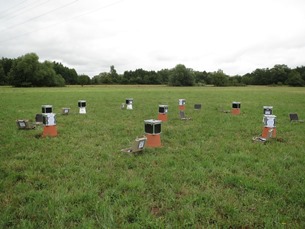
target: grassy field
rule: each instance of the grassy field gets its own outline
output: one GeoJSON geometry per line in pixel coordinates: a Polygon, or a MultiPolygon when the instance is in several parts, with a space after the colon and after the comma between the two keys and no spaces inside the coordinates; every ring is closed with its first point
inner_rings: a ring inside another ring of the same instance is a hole
{"type": "Polygon", "coordinates": [[[162,86],[87,86],[83,87],[49,88],[20,88],[0,87],[0,94],[0,228],[217,228],[305,228],[305,146],[305,123],[290,123],[288,116],[289,112],[297,112],[301,118],[305,119],[305,88],[271,87],[227,87],[223,88],[205,87],[177,88],[162,86]],[[144,134],[144,120],[158,117],[158,104],[169,104],[168,122],[162,123],[161,148],[146,148],[142,154],[135,156],[124,154],[120,150],[129,146],[136,137],[144,134]],[[44,104],[51,104],[57,116],[58,138],[40,138],[43,128],[39,126],[34,130],[25,131],[17,129],[15,119],[33,119],[44,104]],[[270,105],[274,107],[273,112],[277,117],[277,138],[265,144],[251,142],[252,138],[262,133],[263,105],[270,105]],[[193,118],[189,121],[178,120],[178,98],[186,99],[186,115],[193,118]],[[230,110],[232,101],[241,101],[241,114],[237,116],[220,112],[221,109],[230,110]],[[87,114],[83,115],[78,114],[77,101],[81,99],[87,100],[87,114]],[[121,110],[120,105],[125,102],[125,98],[134,98],[133,110],[121,110]],[[66,116],[60,114],[62,107],[71,107],[70,114],[66,116]],[[202,110],[194,110],[194,103],[202,103],[202,110]]]}

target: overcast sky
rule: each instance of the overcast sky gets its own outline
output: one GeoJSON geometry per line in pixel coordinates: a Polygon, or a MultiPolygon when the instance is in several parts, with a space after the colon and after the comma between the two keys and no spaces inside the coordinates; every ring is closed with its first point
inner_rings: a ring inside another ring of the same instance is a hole
{"type": "Polygon", "coordinates": [[[139,68],[146,70],[160,70],[166,68],[170,69],[179,64],[183,64],[188,68],[200,71],[216,71],[221,68],[228,75],[241,75],[253,71],[257,68],[271,68],[276,64],[285,64],[292,68],[305,65],[305,0],[8,0],[0,0],[0,57],[15,58],[24,54],[34,52],[39,56],[41,62],[45,60],[56,61],[76,70],[80,74],[86,74],[92,77],[102,72],[108,72],[113,64],[118,73],[139,68]]]}

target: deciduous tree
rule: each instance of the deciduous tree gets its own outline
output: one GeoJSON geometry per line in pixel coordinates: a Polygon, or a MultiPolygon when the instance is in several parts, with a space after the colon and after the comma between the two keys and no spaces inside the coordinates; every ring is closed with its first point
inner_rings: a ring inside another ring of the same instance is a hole
{"type": "Polygon", "coordinates": [[[79,79],[79,83],[81,86],[85,85],[89,85],[90,83],[90,77],[87,75],[83,74],[78,77],[79,79]]]}
{"type": "Polygon", "coordinates": [[[35,75],[39,65],[38,59],[39,59],[37,55],[34,53],[30,53],[16,59],[13,63],[12,67],[9,74],[12,81],[11,82],[13,86],[20,87],[24,87],[35,86],[33,85],[34,75],[35,75]]]}
{"type": "Polygon", "coordinates": [[[213,73],[212,74],[212,81],[215,87],[216,86],[228,86],[228,84],[229,80],[227,75],[221,70],[219,70],[213,73]]]}
{"type": "Polygon", "coordinates": [[[172,86],[193,86],[194,84],[194,74],[193,70],[189,69],[187,69],[184,65],[180,64],[178,64],[173,70],[172,68],[169,78],[169,85],[172,86]]]}
{"type": "Polygon", "coordinates": [[[286,83],[287,84],[290,86],[303,86],[305,85],[305,81],[302,78],[299,72],[295,70],[294,70],[290,72],[288,76],[288,80],[287,78],[286,83]]]}

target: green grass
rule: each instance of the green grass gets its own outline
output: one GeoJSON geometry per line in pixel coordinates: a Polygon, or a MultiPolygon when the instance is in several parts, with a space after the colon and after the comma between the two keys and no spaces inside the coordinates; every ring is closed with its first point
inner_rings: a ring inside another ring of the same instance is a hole
{"type": "Polygon", "coordinates": [[[305,119],[304,104],[305,88],[271,87],[229,87],[223,88],[205,87],[175,88],[163,86],[87,86],[83,87],[49,88],[20,88],[0,87],[1,108],[0,113],[0,228],[7,228],[213,228],[217,227],[250,228],[305,228],[305,179],[304,175],[305,161],[305,123],[289,123],[288,113],[297,112],[301,118],[305,119]],[[137,156],[126,155],[119,150],[128,147],[136,137],[144,134],[144,119],[157,118],[159,104],[169,104],[168,122],[162,124],[161,140],[163,148],[146,148],[144,152],[137,156]],[[42,127],[27,131],[17,130],[15,119],[33,119],[44,104],[51,104],[57,116],[58,138],[40,138],[42,127]],[[277,117],[277,139],[265,144],[253,143],[251,138],[262,133],[263,105],[272,105],[274,113],[277,117]],[[186,115],[193,118],[189,121],[178,120],[178,98],[186,99],[186,115]],[[219,109],[230,110],[232,101],[241,101],[241,115],[235,116],[219,112],[219,109]],[[129,97],[134,98],[134,110],[121,110],[120,105],[129,97]],[[87,100],[87,115],[78,114],[77,101],[81,99],[87,100]],[[71,107],[70,114],[66,116],[60,114],[62,107],[71,107]],[[202,103],[202,109],[198,111],[193,109],[194,103],[202,103]]]}

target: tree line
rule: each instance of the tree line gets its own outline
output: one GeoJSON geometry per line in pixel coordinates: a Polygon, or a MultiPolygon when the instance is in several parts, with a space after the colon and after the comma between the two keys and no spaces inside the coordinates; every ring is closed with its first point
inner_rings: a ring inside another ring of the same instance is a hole
{"type": "Polygon", "coordinates": [[[60,63],[55,62],[45,61],[43,63],[39,62],[39,58],[37,54],[33,53],[30,53],[15,59],[5,58],[0,59],[0,85],[11,85],[17,87],[41,87],[64,86],[67,84],[78,84],[79,80],[79,76],[75,70],[64,66],[60,63]]]}
{"type": "Polygon", "coordinates": [[[219,70],[213,72],[197,71],[186,67],[182,64],[177,65],[171,69],[164,69],[157,71],[149,71],[141,69],[137,69],[133,71],[126,71],[122,74],[118,74],[114,66],[110,66],[109,72],[102,72],[92,78],[83,74],[79,76],[75,69],[66,67],[61,63],[48,61],[40,62],[37,54],[33,53],[29,53],[15,59],[5,58],[0,59],[0,85],[11,85],[17,87],[46,87],[72,85],[87,85],[91,84],[95,85],[104,84],[144,84],[178,86],[202,86],[206,85],[223,86],[269,85],[278,85],[301,86],[305,86],[305,66],[297,67],[293,69],[283,64],[276,65],[272,68],[257,69],[250,73],[240,76],[241,75],[230,76],[219,70]]]}

